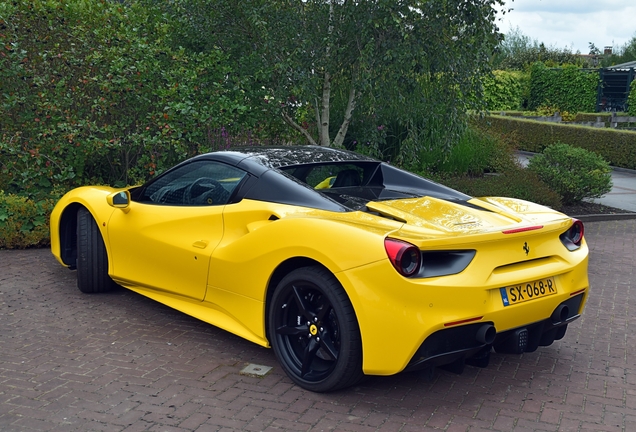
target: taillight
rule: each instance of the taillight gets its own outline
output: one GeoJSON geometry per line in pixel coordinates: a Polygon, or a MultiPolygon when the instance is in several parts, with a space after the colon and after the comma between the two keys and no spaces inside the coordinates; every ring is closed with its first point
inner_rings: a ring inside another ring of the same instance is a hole
{"type": "Polygon", "coordinates": [[[584,227],[583,223],[579,220],[573,218],[573,223],[569,229],[560,236],[561,241],[565,245],[567,249],[571,251],[576,250],[580,247],[584,237],[584,227]]]}
{"type": "Polygon", "coordinates": [[[409,243],[399,240],[389,238],[385,238],[385,248],[390,261],[397,271],[402,275],[408,277],[414,275],[419,271],[421,264],[421,252],[417,247],[409,243]]]}

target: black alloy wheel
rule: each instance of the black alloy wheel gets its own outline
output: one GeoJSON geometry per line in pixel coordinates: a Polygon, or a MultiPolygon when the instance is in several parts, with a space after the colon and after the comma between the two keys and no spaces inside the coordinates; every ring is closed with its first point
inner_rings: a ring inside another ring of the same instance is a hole
{"type": "Polygon", "coordinates": [[[345,292],[332,274],[320,267],[304,267],[291,272],[278,285],[270,303],[268,328],[272,346],[281,365],[290,378],[297,384],[305,389],[317,392],[326,392],[353,385],[363,377],[362,368],[362,351],[360,333],[354,310],[345,292]]]}

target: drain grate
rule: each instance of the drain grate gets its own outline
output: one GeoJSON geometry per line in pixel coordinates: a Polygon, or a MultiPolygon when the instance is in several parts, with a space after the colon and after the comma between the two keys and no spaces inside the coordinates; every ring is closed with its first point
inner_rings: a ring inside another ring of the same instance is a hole
{"type": "Polygon", "coordinates": [[[242,375],[257,377],[263,377],[272,370],[272,367],[261,365],[249,364],[239,372],[242,375]]]}

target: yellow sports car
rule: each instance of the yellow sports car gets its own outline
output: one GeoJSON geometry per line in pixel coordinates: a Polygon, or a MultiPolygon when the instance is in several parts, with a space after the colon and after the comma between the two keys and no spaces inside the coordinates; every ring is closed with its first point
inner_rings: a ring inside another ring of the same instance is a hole
{"type": "Polygon", "coordinates": [[[77,271],[78,288],[87,294],[109,291],[115,283],[273,350],[283,369],[294,382],[305,389],[322,392],[350,386],[366,375],[389,375],[408,370],[441,367],[460,372],[465,364],[486,367],[492,350],[507,353],[530,352],[564,337],[567,325],[581,315],[588,295],[587,249],[582,222],[534,203],[508,198],[473,198],[377,160],[348,151],[299,145],[294,147],[256,147],[204,154],[185,161],[143,185],[122,190],[99,186],[74,189],[61,199],[51,215],[51,250],[60,263],[77,271]]]}

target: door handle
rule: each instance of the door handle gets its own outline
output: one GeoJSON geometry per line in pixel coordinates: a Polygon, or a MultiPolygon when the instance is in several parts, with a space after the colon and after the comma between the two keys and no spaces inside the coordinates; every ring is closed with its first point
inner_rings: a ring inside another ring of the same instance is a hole
{"type": "Polygon", "coordinates": [[[196,248],[205,249],[207,246],[209,242],[205,240],[201,240],[194,242],[192,246],[196,248]]]}

